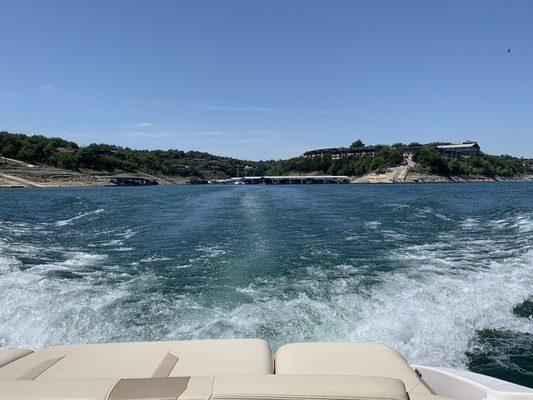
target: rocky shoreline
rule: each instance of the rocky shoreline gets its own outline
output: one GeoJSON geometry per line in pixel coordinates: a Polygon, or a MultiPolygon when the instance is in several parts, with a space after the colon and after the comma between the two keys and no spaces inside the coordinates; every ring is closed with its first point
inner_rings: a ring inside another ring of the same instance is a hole
{"type": "MultiPolygon", "coordinates": [[[[0,188],[21,188],[84,187],[109,186],[111,182],[110,175],[95,171],[84,173],[40,165],[20,164],[22,165],[0,165],[0,188]]],[[[402,183],[454,183],[477,182],[500,182],[523,181],[533,182],[533,175],[528,175],[516,177],[461,176],[443,176],[410,172],[407,167],[397,167],[382,173],[373,172],[363,176],[350,178],[350,184],[379,184],[402,183]]],[[[186,184],[189,179],[180,177],[160,176],[149,176],[162,185],[186,184]]]]}
{"type": "Polygon", "coordinates": [[[386,170],[377,172],[371,172],[362,176],[350,178],[350,183],[355,184],[383,184],[422,183],[454,183],[477,182],[501,182],[524,181],[533,181],[533,175],[527,175],[511,177],[503,176],[490,176],[480,175],[458,176],[445,176],[433,174],[426,174],[417,172],[413,172],[410,166],[404,165],[405,166],[391,167],[386,170]]]}
{"type": "MultiPolygon", "coordinates": [[[[25,163],[13,164],[0,164],[0,188],[42,188],[65,187],[84,187],[111,186],[113,175],[95,171],[89,171],[85,173],[57,168],[43,165],[23,164],[25,163]]],[[[182,184],[187,182],[187,179],[178,177],[156,177],[140,173],[139,176],[148,176],[162,185],[182,184]]]]}
{"type": "Polygon", "coordinates": [[[533,175],[527,175],[515,177],[493,176],[494,177],[480,175],[466,176],[444,176],[427,174],[413,173],[409,172],[402,183],[456,183],[479,182],[533,182],[533,175]]]}

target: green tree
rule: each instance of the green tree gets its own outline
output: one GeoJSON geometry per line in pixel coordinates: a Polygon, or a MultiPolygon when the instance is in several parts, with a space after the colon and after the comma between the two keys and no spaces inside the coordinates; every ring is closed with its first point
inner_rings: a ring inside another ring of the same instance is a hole
{"type": "Polygon", "coordinates": [[[365,146],[364,142],[359,139],[355,141],[350,145],[350,148],[356,148],[365,146]]]}

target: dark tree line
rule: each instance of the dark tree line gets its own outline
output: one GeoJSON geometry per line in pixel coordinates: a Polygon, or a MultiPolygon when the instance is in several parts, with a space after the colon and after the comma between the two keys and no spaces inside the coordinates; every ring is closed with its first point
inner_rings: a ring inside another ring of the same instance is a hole
{"type": "MultiPolygon", "coordinates": [[[[374,157],[368,156],[354,157],[342,159],[333,159],[329,156],[310,158],[296,158],[278,161],[272,168],[273,175],[282,175],[294,173],[298,174],[318,172],[323,174],[356,176],[364,174],[371,171],[400,165],[403,161],[403,146],[397,145],[380,151],[374,157]]],[[[357,143],[358,148],[360,143],[357,143]]]]}
{"type": "Polygon", "coordinates": [[[440,175],[455,176],[481,175],[490,176],[505,176],[510,177],[524,174],[525,170],[523,161],[515,157],[507,156],[494,156],[482,153],[473,156],[453,158],[445,156],[433,148],[427,147],[420,150],[414,154],[413,159],[417,164],[416,169],[421,172],[431,173],[440,175]]]}
{"type": "MultiPolygon", "coordinates": [[[[204,178],[224,178],[237,175],[255,175],[322,174],[358,176],[373,171],[401,165],[404,161],[404,145],[399,143],[378,152],[374,157],[364,156],[336,160],[328,156],[311,158],[300,157],[276,161],[247,161],[226,157],[215,156],[204,152],[173,150],[136,150],[112,145],[96,144],[80,147],[76,143],[58,138],[50,138],[38,135],[32,136],[0,132],[0,156],[21,160],[31,163],[49,165],[71,170],[83,171],[98,171],[111,173],[140,171],[152,174],[204,178]]],[[[434,147],[428,146],[417,151],[413,158],[417,164],[416,169],[421,172],[445,175],[468,175],[515,176],[525,173],[522,160],[509,156],[493,156],[482,153],[476,156],[457,158],[447,157],[436,151],[434,147]]],[[[365,145],[360,140],[353,142],[352,147],[359,147],[365,145]]]]}
{"type": "Polygon", "coordinates": [[[219,157],[207,153],[192,151],[187,152],[179,150],[139,150],[104,144],[93,144],[80,148],[76,143],[57,138],[49,138],[37,135],[33,136],[0,132],[0,156],[11,158],[37,164],[43,164],[71,170],[84,171],[98,171],[111,173],[139,171],[154,174],[189,177],[220,178],[232,176],[238,174],[251,174],[264,175],[272,165],[272,161],[259,162],[245,161],[227,157],[219,157]]]}

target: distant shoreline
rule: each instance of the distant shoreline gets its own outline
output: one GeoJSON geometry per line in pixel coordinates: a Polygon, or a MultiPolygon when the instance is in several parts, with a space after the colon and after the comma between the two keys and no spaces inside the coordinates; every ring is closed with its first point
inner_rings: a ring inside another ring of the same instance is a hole
{"type": "MultiPolygon", "coordinates": [[[[20,168],[10,168],[9,172],[0,167],[0,189],[15,188],[35,188],[98,187],[123,186],[110,184],[109,176],[95,173],[83,173],[42,166],[36,166],[29,168],[20,166],[20,168]]],[[[396,184],[458,183],[514,182],[533,182],[533,175],[527,175],[511,177],[496,176],[492,177],[480,175],[474,176],[444,176],[432,174],[421,174],[407,171],[400,181],[391,180],[390,176],[385,173],[379,174],[373,173],[357,177],[349,177],[349,184],[355,185],[396,184]]],[[[160,186],[181,185],[189,183],[189,179],[166,176],[154,176],[160,186]]]]}
{"type": "Polygon", "coordinates": [[[58,168],[42,164],[30,164],[17,160],[4,158],[5,163],[0,163],[0,188],[34,188],[127,186],[143,185],[147,182],[163,186],[193,183],[198,184],[255,184],[305,184],[386,184],[443,183],[492,182],[533,182],[533,174],[528,174],[512,176],[489,176],[485,175],[449,176],[416,172],[410,165],[403,165],[375,170],[360,176],[345,176],[339,175],[329,176],[321,174],[284,174],[274,179],[268,180],[269,175],[254,177],[236,178],[210,181],[197,178],[162,175],[152,175],[141,172],[125,174],[115,174],[92,170],[88,170],[83,172],[58,168]],[[342,181],[335,182],[335,177],[342,178],[342,181]],[[291,179],[282,179],[290,175],[291,179]],[[306,180],[305,177],[314,177],[306,180]],[[322,182],[320,176],[325,178],[322,182]]]}
{"type": "Polygon", "coordinates": [[[492,177],[480,175],[472,176],[446,176],[426,174],[409,173],[403,183],[470,183],[475,182],[480,183],[489,182],[533,182],[533,175],[525,174],[527,175],[513,177],[497,176],[492,177]]]}

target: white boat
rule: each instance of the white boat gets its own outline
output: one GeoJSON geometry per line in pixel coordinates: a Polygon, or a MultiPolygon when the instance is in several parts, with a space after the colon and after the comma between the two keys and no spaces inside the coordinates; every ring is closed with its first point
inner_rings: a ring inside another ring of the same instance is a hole
{"type": "Polygon", "coordinates": [[[409,364],[401,354],[385,345],[356,343],[294,343],[281,346],[273,356],[267,341],[255,339],[211,340],[75,345],[55,346],[36,351],[17,349],[0,349],[0,399],[35,400],[212,400],[300,400],[304,399],[321,400],[479,400],[483,399],[504,400],[533,399],[533,389],[466,371],[409,364]]]}

